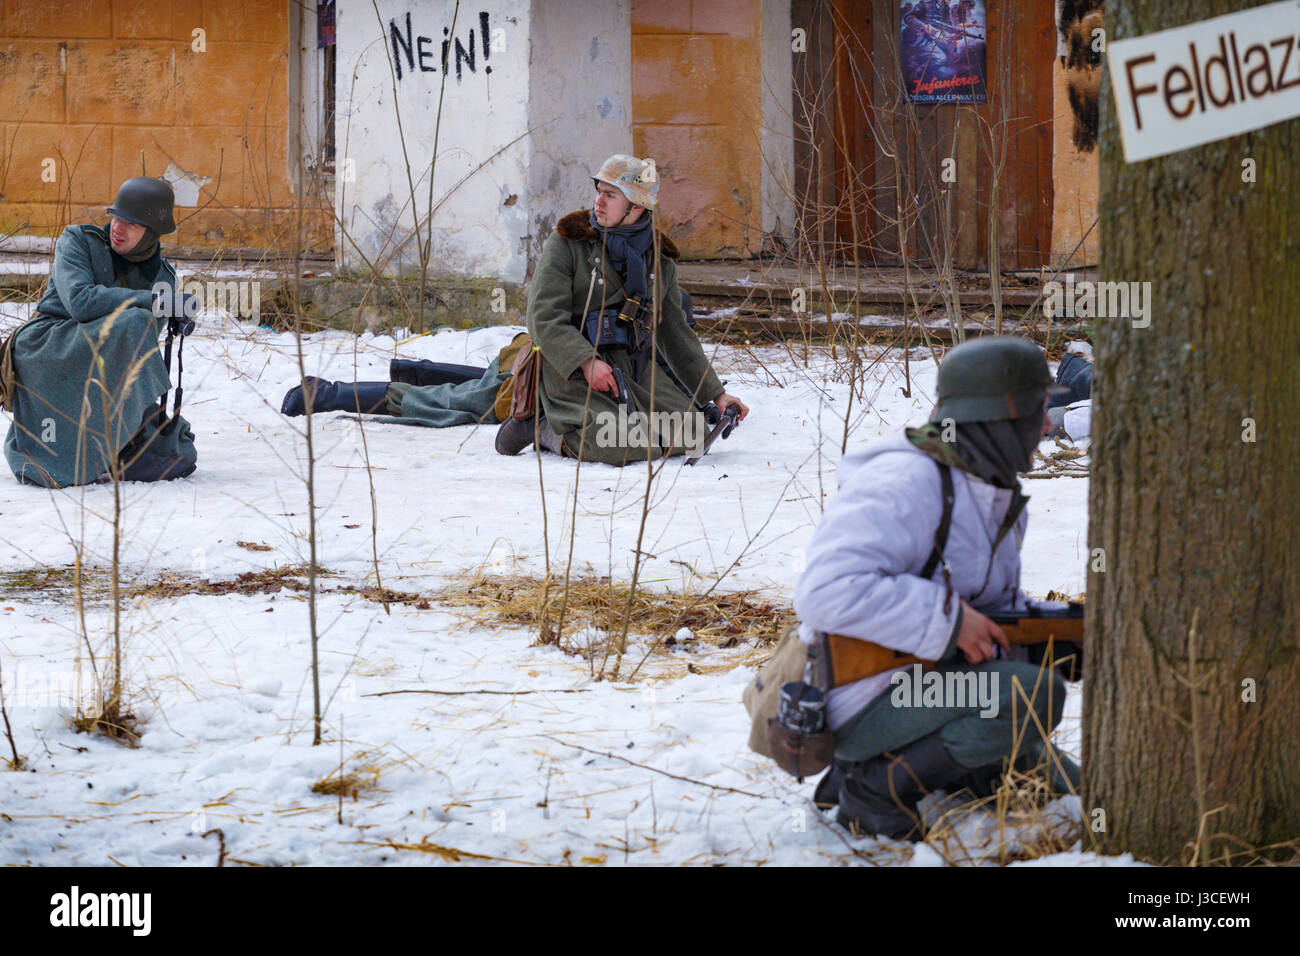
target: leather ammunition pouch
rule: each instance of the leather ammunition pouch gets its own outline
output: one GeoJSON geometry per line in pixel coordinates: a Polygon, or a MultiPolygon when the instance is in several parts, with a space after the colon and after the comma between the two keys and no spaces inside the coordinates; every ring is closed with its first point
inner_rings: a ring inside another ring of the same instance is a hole
{"type": "Polygon", "coordinates": [[[596,347],[616,347],[630,350],[634,348],[635,341],[633,332],[629,325],[621,321],[618,311],[613,309],[594,310],[588,314],[584,322],[583,331],[585,338],[596,347]]]}
{"type": "Polygon", "coordinates": [[[511,367],[511,388],[509,417],[526,421],[534,415],[537,407],[538,378],[540,373],[541,354],[539,349],[529,341],[528,345],[520,348],[511,367]]]}

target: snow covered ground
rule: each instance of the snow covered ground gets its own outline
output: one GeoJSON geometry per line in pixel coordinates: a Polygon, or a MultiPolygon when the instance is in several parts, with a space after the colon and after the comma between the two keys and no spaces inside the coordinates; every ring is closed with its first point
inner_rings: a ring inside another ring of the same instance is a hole
{"type": "MultiPolygon", "coordinates": [[[[84,865],[213,865],[223,839],[228,864],[411,864],[482,857],[529,864],[846,863],[869,851],[879,861],[938,864],[937,852],[851,840],[811,806],[811,782],[799,785],[746,748],[748,721],[739,697],[752,672],[753,648],[677,648],[652,655],[634,683],[593,680],[586,660],[534,644],[535,634],[473,623],[452,607],[382,606],[342,587],[373,584],[370,495],[359,427],[349,416],[330,414],[316,418],[320,564],[332,572],[319,603],[326,743],[313,748],[308,604],[294,592],[134,598],[123,609],[129,701],[145,731],[136,750],[71,730],[72,698],[89,677],[75,603],[66,591],[22,589],[29,571],[70,566],[79,548],[88,567],[107,568],[111,552],[111,487],[36,490],[0,479],[0,663],[15,742],[34,772],[0,774],[0,863],[84,865]],[[363,783],[342,800],[310,789],[341,766],[363,783]]],[[[494,427],[427,429],[366,422],[365,434],[377,502],[380,568],[386,588],[427,594],[476,570],[538,574],[566,558],[577,482],[576,569],[630,580],[647,471],[542,458],[546,513],[543,519],[536,456],[501,457],[492,449],[494,427]]],[[[653,590],[707,586],[730,567],[721,589],[762,588],[778,603],[789,604],[807,541],[834,482],[849,395],[827,352],[770,347],[747,353],[718,348],[714,363],[753,411],[746,423],[692,469],[669,462],[652,491],[641,581],[653,590]]],[[[192,478],[156,486],[125,485],[121,560],[126,578],[145,584],[169,572],[212,581],[307,560],[304,422],[279,415],[281,397],[299,379],[292,335],[210,317],[186,344],[185,410],[197,433],[198,470],[192,478]]],[[[1084,590],[1087,479],[1061,477],[1024,483],[1032,498],[1022,584],[1031,595],[1084,590]]],[[[308,372],[332,378],[385,379],[392,355],[485,365],[517,329],[493,328],[400,339],[321,332],[306,342],[308,372]]],[[[924,420],[933,402],[934,364],[919,350],[912,357],[912,396],[905,398],[898,354],[874,367],[866,397],[852,401],[851,447],[924,420]]],[[[101,658],[111,629],[107,603],[94,599],[85,607],[86,629],[101,658]]],[[[1078,688],[1068,702],[1062,745],[1078,754],[1078,688]]],[[[1118,863],[1076,850],[1047,860],[1068,865],[1118,863]]],[[[1056,811],[1078,819],[1078,800],[1070,797],[1056,811]]]]}

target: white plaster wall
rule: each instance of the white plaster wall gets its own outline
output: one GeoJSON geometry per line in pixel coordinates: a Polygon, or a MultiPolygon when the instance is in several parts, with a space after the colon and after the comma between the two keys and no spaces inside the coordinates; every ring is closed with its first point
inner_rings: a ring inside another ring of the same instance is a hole
{"type": "Polygon", "coordinates": [[[791,0],[761,0],[762,112],[761,152],[762,176],[760,185],[762,231],[768,235],[779,235],[788,241],[794,234],[794,163],[791,25],[791,0]]]}
{"type": "Polygon", "coordinates": [[[526,265],[527,210],[529,50],[529,0],[490,0],[461,4],[452,36],[467,50],[472,29],[475,70],[462,58],[460,79],[456,75],[457,51],[453,42],[439,127],[438,103],[443,87],[441,44],[452,26],[453,0],[378,0],[379,18],[369,0],[341,0],[337,16],[336,209],[349,236],[339,227],[336,242],[346,268],[367,269],[366,259],[389,275],[418,269],[418,250],[411,204],[413,190],[421,219],[428,213],[431,164],[437,127],[437,161],[433,176],[432,275],[495,277],[522,282],[526,265]],[[395,55],[391,23],[405,41],[408,11],[414,72],[403,47],[398,46],[401,74],[394,99],[395,55]],[[489,52],[485,58],[479,13],[489,14],[489,52]],[[419,36],[428,37],[421,64],[419,36]]]}
{"type": "MultiPolygon", "coordinates": [[[[446,81],[434,185],[431,275],[494,278],[521,283],[558,217],[591,201],[591,171],[611,152],[632,152],[630,69],[630,0],[486,0],[462,4],[453,35],[466,47],[474,30],[475,71],[463,60],[460,80],[455,76],[456,48],[451,46],[451,70],[446,81]],[[480,13],[489,17],[489,56],[484,58],[480,13]]],[[[349,235],[338,229],[336,239],[345,267],[364,271],[367,259],[388,275],[418,270],[418,250],[410,201],[412,180],[422,219],[428,207],[430,163],[442,81],[441,44],[451,23],[455,0],[378,0],[383,31],[369,0],[343,0],[338,15],[336,207],[349,235]],[[408,11],[414,71],[400,42],[397,53],[401,68],[395,103],[393,22],[404,41],[408,11]],[[412,170],[409,181],[399,133],[398,110],[412,170]],[[421,71],[419,36],[426,36],[424,67],[421,71]]]]}
{"type": "Polygon", "coordinates": [[[558,218],[571,211],[591,205],[595,198],[591,176],[608,155],[632,152],[631,79],[631,0],[538,0],[532,7],[532,85],[529,111],[532,149],[529,168],[529,250],[534,262],[558,218]]]}

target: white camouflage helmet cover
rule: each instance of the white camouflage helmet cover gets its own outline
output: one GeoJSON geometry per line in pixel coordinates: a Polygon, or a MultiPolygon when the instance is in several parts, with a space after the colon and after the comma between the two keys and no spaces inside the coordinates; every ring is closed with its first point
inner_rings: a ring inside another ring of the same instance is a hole
{"type": "Polygon", "coordinates": [[[651,158],[641,159],[625,154],[615,154],[606,159],[592,179],[597,182],[604,182],[619,189],[632,204],[644,206],[652,211],[656,208],[659,183],[655,161],[651,158]]]}

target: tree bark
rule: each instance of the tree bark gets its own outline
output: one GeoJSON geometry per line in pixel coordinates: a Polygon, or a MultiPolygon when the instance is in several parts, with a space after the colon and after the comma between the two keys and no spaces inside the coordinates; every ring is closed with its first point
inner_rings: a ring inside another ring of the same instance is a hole
{"type": "MultiPolygon", "coordinates": [[[[1300,468],[1300,190],[1296,183],[1300,118],[1140,163],[1125,164],[1108,74],[1101,93],[1101,281],[1151,282],[1150,326],[1136,329],[1128,318],[1096,319],[1092,480],[1089,503],[1088,672],[1084,690],[1084,816],[1098,849],[1160,862],[1245,862],[1259,849],[1300,838],[1300,468]],[[1245,159],[1254,159],[1256,182],[1242,181],[1245,159]]],[[[1180,4],[1122,1],[1106,3],[1107,40],[1139,36],[1262,4],[1227,0],[1185,0],[1180,4]]]]}

